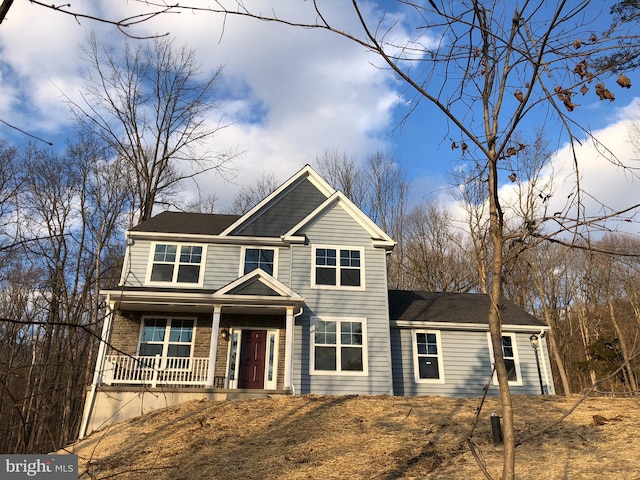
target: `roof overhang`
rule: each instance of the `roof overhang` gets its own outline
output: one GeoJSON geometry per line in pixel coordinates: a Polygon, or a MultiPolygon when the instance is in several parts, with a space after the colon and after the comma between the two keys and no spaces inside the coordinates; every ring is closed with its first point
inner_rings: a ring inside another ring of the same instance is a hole
{"type": "Polygon", "coordinates": [[[305,299],[297,294],[276,296],[270,295],[250,295],[228,294],[213,292],[171,292],[148,290],[111,289],[113,290],[102,290],[101,294],[108,296],[109,302],[113,309],[137,311],[187,312],[212,312],[216,306],[221,307],[223,312],[242,313],[280,313],[285,311],[289,308],[299,308],[305,299]]]}
{"type": "Polygon", "coordinates": [[[238,244],[239,242],[245,245],[273,246],[288,245],[292,243],[304,243],[306,237],[302,236],[285,235],[278,237],[267,237],[225,236],[215,235],[193,234],[166,233],[160,232],[144,232],[128,231],[125,235],[132,240],[138,239],[143,240],[157,241],[160,240],[167,241],[203,243],[230,244],[238,244]]]}
{"type": "MultiPolygon", "coordinates": [[[[446,330],[481,331],[489,331],[489,325],[476,323],[448,322],[441,322],[405,320],[391,320],[389,325],[393,328],[416,328],[423,329],[446,330]]],[[[546,325],[524,325],[502,324],[502,330],[509,332],[532,332],[549,331],[550,327],[546,325]]]]}

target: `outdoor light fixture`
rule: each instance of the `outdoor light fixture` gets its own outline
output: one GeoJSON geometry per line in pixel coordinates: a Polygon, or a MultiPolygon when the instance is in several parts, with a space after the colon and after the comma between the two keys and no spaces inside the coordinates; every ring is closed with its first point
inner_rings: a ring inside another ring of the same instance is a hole
{"type": "Polygon", "coordinates": [[[542,396],[545,395],[544,386],[541,373],[539,357],[538,354],[539,338],[536,334],[532,334],[529,338],[531,345],[534,350],[534,353],[536,361],[538,375],[540,386],[542,396]]]}
{"type": "Polygon", "coordinates": [[[224,339],[228,341],[230,337],[230,332],[228,328],[222,328],[220,331],[220,333],[224,339]]]}

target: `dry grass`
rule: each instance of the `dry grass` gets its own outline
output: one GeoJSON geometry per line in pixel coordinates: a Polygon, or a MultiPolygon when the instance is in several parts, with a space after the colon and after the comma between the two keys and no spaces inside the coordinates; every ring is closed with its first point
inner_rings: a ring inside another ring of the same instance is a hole
{"type": "MultiPolygon", "coordinates": [[[[315,396],[311,395],[222,402],[197,401],[150,413],[96,433],[68,449],[80,455],[80,478],[129,480],[147,478],[160,480],[227,479],[386,479],[409,478],[440,479],[475,479],[483,476],[466,442],[479,400],[431,397],[315,396]]],[[[517,448],[517,477],[521,479],[640,479],[640,398],[589,398],[561,423],[517,448]],[[594,414],[606,419],[601,426],[594,422],[594,414]]],[[[578,398],[542,397],[514,397],[518,439],[557,419],[575,403],[578,398]]],[[[492,412],[500,413],[498,399],[487,399],[473,437],[490,474],[499,479],[501,468],[501,448],[492,444],[489,417],[492,412]]]]}

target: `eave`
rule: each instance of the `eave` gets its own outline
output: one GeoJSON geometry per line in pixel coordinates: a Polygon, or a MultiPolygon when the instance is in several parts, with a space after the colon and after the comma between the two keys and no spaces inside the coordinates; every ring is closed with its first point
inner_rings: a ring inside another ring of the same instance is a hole
{"type": "MultiPolygon", "coordinates": [[[[390,326],[397,328],[414,328],[440,330],[484,331],[489,331],[489,325],[476,323],[450,322],[417,321],[415,320],[390,320],[390,326]]],[[[501,330],[511,332],[532,332],[549,331],[551,327],[544,325],[517,325],[503,324],[501,330]]]]}

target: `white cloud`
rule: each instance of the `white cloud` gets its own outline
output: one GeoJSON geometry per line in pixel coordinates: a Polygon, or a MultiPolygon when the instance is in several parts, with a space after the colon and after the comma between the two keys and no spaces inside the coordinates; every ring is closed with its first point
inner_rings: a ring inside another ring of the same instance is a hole
{"type": "MultiPolygon", "coordinates": [[[[244,150],[244,154],[237,163],[238,183],[251,184],[263,173],[270,172],[283,180],[327,148],[345,151],[360,157],[388,146],[384,137],[393,120],[393,109],[401,100],[389,71],[371,66],[372,56],[359,45],[327,32],[304,30],[242,18],[200,13],[183,12],[161,16],[136,28],[134,34],[172,33],[178,46],[185,44],[196,51],[206,74],[224,64],[222,91],[227,95],[219,100],[226,119],[235,124],[220,131],[211,142],[214,150],[244,150]]],[[[80,26],[69,16],[20,2],[15,3],[0,33],[1,61],[15,72],[8,80],[7,90],[19,88],[24,100],[1,108],[0,114],[22,125],[56,136],[70,125],[70,116],[58,90],[76,98],[85,66],[80,57],[80,49],[91,29],[95,29],[101,43],[116,46],[125,41],[115,28],[83,20],[80,26]],[[28,121],[22,112],[29,104],[33,108],[28,121]]],[[[103,0],[92,4],[108,18],[119,18],[136,13],[144,5],[123,1],[103,0]]],[[[281,0],[268,5],[293,17],[314,19],[313,2],[293,2],[281,0]]],[[[328,15],[338,19],[345,29],[357,29],[357,20],[346,1],[328,5],[328,15]]],[[[229,204],[237,188],[209,175],[202,186],[217,195],[221,204],[229,204]]]]}

